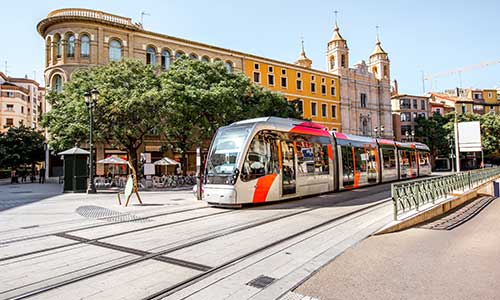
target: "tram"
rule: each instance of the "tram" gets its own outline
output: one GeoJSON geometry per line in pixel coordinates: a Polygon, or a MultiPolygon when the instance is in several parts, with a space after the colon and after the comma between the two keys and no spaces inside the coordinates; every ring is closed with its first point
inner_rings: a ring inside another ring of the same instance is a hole
{"type": "Polygon", "coordinates": [[[240,206],[247,203],[262,203],[336,191],[353,189],[363,186],[430,175],[431,171],[429,148],[425,144],[417,143],[407,143],[328,131],[326,127],[312,122],[274,117],[266,117],[235,122],[218,130],[211,144],[205,166],[203,200],[212,205],[227,206],[240,206]]]}

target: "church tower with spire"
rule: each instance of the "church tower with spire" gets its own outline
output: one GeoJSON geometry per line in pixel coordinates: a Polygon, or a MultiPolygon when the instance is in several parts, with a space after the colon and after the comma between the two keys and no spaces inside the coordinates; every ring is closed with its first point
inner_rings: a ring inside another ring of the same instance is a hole
{"type": "Polygon", "coordinates": [[[333,37],[328,41],[327,48],[327,61],[328,71],[335,74],[340,75],[349,68],[349,50],[347,45],[347,41],[341,36],[337,22],[336,20],[335,23],[333,37]]]}
{"type": "Polygon", "coordinates": [[[370,70],[375,76],[379,80],[390,80],[390,62],[387,53],[382,49],[380,39],[377,33],[376,41],[376,45],[374,50],[369,58],[369,66],[370,70]]]}

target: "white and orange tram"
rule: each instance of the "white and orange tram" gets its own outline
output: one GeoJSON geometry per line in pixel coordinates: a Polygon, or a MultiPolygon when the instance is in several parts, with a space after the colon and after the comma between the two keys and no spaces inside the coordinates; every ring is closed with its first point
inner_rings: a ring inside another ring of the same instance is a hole
{"type": "Polygon", "coordinates": [[[429,147],[420,143],[403,143],[387,140],[328,131],[326,127],[315,123],[298,120],[273,117],[266,117],[237,122],[219,129],[211,144],[205,166],[203,199],[211,205],[238,206],[243,204],[269,202],[353,188],[385,182],[430,175],[431,171],[429,147]]]}

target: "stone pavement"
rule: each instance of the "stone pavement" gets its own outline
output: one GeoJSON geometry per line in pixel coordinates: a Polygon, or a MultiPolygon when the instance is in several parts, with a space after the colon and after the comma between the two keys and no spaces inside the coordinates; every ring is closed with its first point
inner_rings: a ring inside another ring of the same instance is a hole
{"type": "MultiPolygon", "coordinates": [[[[388,184],[346,192],[336,193],[267,205],[251,206],[235,210],[208,207],[204,202],[196,201],[191,191],[140,193],[145,205],[138,205],[134,198],[130,207],[119,206],[115,194],[63,194],[4,210],[0,214],[0,298],[7,299],[47,287],[52,289],[31,298],[36,299],[68,299],[77,294],[80,299],[139,299],[203,274],[207,270],[215,270],[203,278],[170,295],[171,299],[276,299],[340,253],[378,229],[390,220],[392,211],[389,203],[385,201],[389,194],[388,184]],[[253,286],[248,283],[262,275],[272,278],[270,286],[253,286]],[[384,204],[371,207],[380,201],[384,204]]],[[[0,193],[6,193],[8,186],[0,186],[0,193]]]]}
{"type": "Polygon", "coordinates": [[[297,288],[292,292],[298,297],[286,299],[301,299],[304,295],[322,300],[339,299],[500,299],[500,200],[495,200],[471,220],[451,230],[433,230],[421,228],[415,228],[396,233],[370,237],[344,253],[297,288]]]}

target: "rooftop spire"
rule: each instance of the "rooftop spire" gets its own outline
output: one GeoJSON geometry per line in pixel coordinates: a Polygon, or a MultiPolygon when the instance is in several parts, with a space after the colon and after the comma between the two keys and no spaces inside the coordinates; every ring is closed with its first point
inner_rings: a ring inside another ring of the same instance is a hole
{"type": "Polygon", "coordinates": [[[378,54],[382,54],[386,55],[387,53],[382,49],[381,44],[379,37],[379,27],[377,24],[376,29],[376,44],[375,48],[373,52],[370,56],[370,57],[378,54]]]}
{"type": "Polygon", "coordinates": [[[337,24],[338,18],[338,10],[336,10],[334,11],[335,17],[335,28],[338,28],[338,22],[337,24]]]}
{"type": "Polygon", "coordinates": [[[301,51],[300,55],[298,59],[295,63],[298,65],[308,68],[310,68],[312,64],[312,60],[311,60],[306,56],[305,52],[304,43],[304,39],[302,35],[301,37],[301,51]]]}

